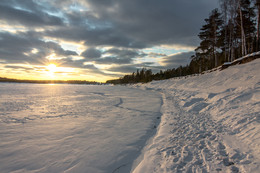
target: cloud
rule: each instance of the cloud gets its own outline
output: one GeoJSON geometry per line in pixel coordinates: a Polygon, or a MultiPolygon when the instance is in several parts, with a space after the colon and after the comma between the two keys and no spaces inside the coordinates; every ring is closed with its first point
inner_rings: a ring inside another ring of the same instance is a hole
{"type": "Polygon", "coordinates": [[[136,71],[141,69],[143,68],[147,68],[153,70],[154,72],[158,71],[158,67],[156,66],[151,66],[154,64],[150,62],[144,62],[146,63],[132,64],[124,65],[120,65],[114,66],[108,69],[108,71],[117,72],[126,73],[130,74],[129,73],[137,72],[136,71]]]}
{"type": "Polygon", "coordinates": [[[65,58],[58,61],[57,63],[64,67],[75,68],[80,69],[78,70],[84,71],[89,74],[90,73],[102,75],[107,76],[115,76],[115,75],[103,72],[102,70],[98,68],[93,64],[88,64],[84,65],[85,60],[84,59],[78,60],[73,60],[73,59],[69,57],[70,58],[65,58]]]}
{"type": "Polygon", "coordinates": [[[145,68],[150,69],[154,72],[152,73],[156,73],[161,70],[171,69],[176,68],[180,66],[185,66],[190,63],[191,57],[194,53],[194,51],[189,51],[191,52],[182,52],[167,56],[165,56],[162,58],[161,59],[161,65],[153,65],[155,64],[151,62],[147,62],[135,64],[120,65],[114,66],[108,69],[108,71],[121,72],[125,73],[129,73],[136,72],[137,69],[140,69],[145,68]]]}
{"type": "Polygon", "coordinates": [[[85,70],[89,73],[95,74],[96,76],[96,74],[105,76],[114,77],[116,77],[114,76],[118,77],[120,76],[116,74],[106,73],[101,70],[94,65],[92,64],[87,64],[89,65],[84,65],[84,70],[85,70]]]}
{"type": "Polygon", "coordinates": [[[94,62],[97,64],[131,64],[135,58],[140,57],[146,56],[146,54],[140,52],[140,51],[133,49],[124,49],[112,48],[102,52],[100,50],[93,48],[89,48],[80,55],[84,57],[86,62],[94,62]]]}
{"type": "MultiPolygon", "coordinates": [[[[5,20],[6,21],[10,24],[21,24],[28,27],[51,26],[63,25],[63,22],[61,18],[54,16],[39,10],[36,10],[38,6],[39,5],[34,4],[34,1],[30,1],[31,7],[34,11],[29,11],[25,9],[21,8],[13,8],[16,7],[20,7],[15,5],[19,5],[18,3],[14,4],[12,4],[13,6],[10,4],[4,3],[7,1],[3,1],[5,2],[0,3],[0,12],[1,20],[5,20]]],[[[12,3],[12,1],[9,2],[12,3]]],[[[24,7],[26,7],[25,4],[24,7]]]]}
{"type": "Polygon", "coordinates": [[[17,69],[25,71],[29,71],[35,69],[33,68],[28,67],[18,66],[17,66],[8,65],[4,66],[4,68],[17,69]]]}
{"type": "Polygon", "coordinates": [[[125,73],[129,73],[129,74],[133,72],[136,72],[137,68],[138,69],[136,65],[127,65],[121,66],[123,65],[119,66],[115,66],[108,69],[108,71],[117,72],[125,73]]]}
{"type": "Polygon", "coordinates": [[[206,18],[210,11],[217,6],[217,2],[214,0],[199,0],[195,1],[185,0],[180,1],[164,0],[165,1],[151,0],[148,1],[144,0],[109,0],[103,1],[89,0],[88,2],[91,9],[102,19],[111,21],[119,30],[132,39],[137,40],[148,45],[171,44],[175,44],[189,46],[194,46],[198,44],[197,34],[203,22],[203,19],[206,18]]]}
{"type": "Polygon", "coordinates": [[[6,26],[4,30],[0,28],[0,63],[7,65],[5,68],[9,68],[13,63],[21,64],[38,65],[48,61],[47,56],[54,53],[59,59],[59,63],[63,66],[72,67],[98,74],[111,76],[111,74],[107,74],[97,65],[113,65],[108,71],[112,72],[132,72],[143,67],[150,68],[156,70],[176,67],[180,65],[186,65],[189,61],[191,52],[184,53],[167,56],[171,53],[178,51],[189,51],[198,45],[199,41],[197,35],[204,21],[203,19],[207,17],[210,11],[218,6],[217,0],[198,0],[194,1],[188,0],[166,0],[162,1],[154,0],[84,0],[80,1],[76,0],[45,0],[41,1],[29,0],[24,1],[18,0],[0,0],[0,25],[6,26]],[[61,41],[66,41],[80,44],[80,49],[76,46],[67,50],[61,41]],[[160,52],[158,48],[166,48],[175,50],[171,51],[160,52]],[[93,63],[93,65],[83,65],[87,63],[93,63]],[[20,30],[27,32],[17,32],[20,30]]]}
{"type": "Polygon", "coordinates": [[[164,68],[169,69],[176,68],[182,65],[183,66],[184,66],[190,63],[191,57],[194,53],[194,51],[189,51],[191,52],[186,52],[178,53],[162,58],[161,62],[163,63],[164,68]]]}
{"type": "Polygon", "coordinates": [[[148,2],[144,0],[133,0],[129,1],[125,0],[108,0],[104,1],[88,0],[87,2],[89,11],[88,10],[84,16],[80,13],[76,12],[66,14],[70,22],[70,27],[62,28],[58,28],[54,30],[47,31],[46,34],[55,37],[61,37],[75,41],[76,40],[83,40],[87,46],[112,46],[130,48],[141,48],[150,47],[163,44],[166,45],[178,45],[178,47],[193,47],[197,45],[199,40],[197,36],[200,28],[203,23],[203,19],[206,18],[210,11],[217,6],[217,2],[214,0],[204,0],[192,1],[188,0],[178,1],[166,0],[164,1],[152,0],[148,2]],[[73,24],[77,24],[77,27],[73,27],[73,24]]]}
{"type": "Polygon", "coordinates": [[[9,23],[18,23],[28,27],[41,26],[58,26],[43,33],[49,36],[78,41],[83,40],[87,46],[111,46],[131,48],[141,48],[150,47],[163,44],[187,46],[196,46],[198,43],[197,35],[204,20],[212,9],[218,6],[216,0],[200,0],[194,1],[186,0],[178,1],[166,0],[162,1],[154,0],[146,1],[148,0],[102,0],[98,1],[94,0],[76,1],[47,1],[37,1],[29,0],[25,1],[13,0],[2,0],[0,3],[0,11],[1,19],[9,23]]]}
{"type": "Polygon", "coordinates": [[[37,64],[41,64],[45,61],[47,61],[46,56],[51,55],[49,54],[54,53],[58,56],[66,56],[77,55],[77,53],[73,51],[64,50],[58,43],[48,41],[48,42],[43,41],[35,32],[21,32],[14,34],[6,33],[8,32],[2,33],[0,31],[0,59],[5,61],[5,63],[12,63],[37,64]],[[37,50],[34,54],[33,50],[35,49],[37,50]]]}
{"type": "Polygon", "coordinates": [[[84,68],[84,64],[85,60],[83,59],[78,60],[74,60],[70,57],[66,57],[68,58],[64,58],[57,61],[57,65],[58,64],[64,67],[77,68],[84,68]]]}
{"type": "Polygon", "coordinates": [[[111,48],[103,53],[103,54],[105,57],[104,58],[100,58],[96,60],[97,63],[104,64],[131,64],[135,58],[144,56],[145,55],[141,53],[137,50],[131,49],[125,49],[111,48]],[[109,56],[106,56],[107,55],[109,56]]]}
{"type": "Polygon", "coordinates": [[[88,49],[84,51],[81,55],[82,56],[87,59],[94,59],[102,57],[101,56],[101,51],[97,49],[93,48],[88,48],[88,49]]]}
{"type": "Polygon", "coordinates": [[[139,53],[140,52],[135,50],[131,49],[133,50],[127,49],[122,49],[112,48],[104,52],[105,54],[107,53],[115,55],[121,57],[125,58],[128,57],[132,57],[132,58],[142,55],[139,53]]]}
{"type": "Polygon", "coordinates": [[[106,58],[102,58],[95,60],[96,63],[101,64],[128,64],[132,63],[132,58],[128,58],[112,57],[104,57],[106,58]]]}
{"type": "Polygon", "coordinates": [[[47,48],[49,50],[53,51],[57,54],[63,56],[78,55],[77,52],[68,50],[64,50],[58,43],[47,41],[49,42],[45,42],[45,48],[47,48]]]}
{"type": "Polygon", "coordinates": [[[70,26],[63,28],[59,28],[52,30],[47,30],[44,34],[48,36],[56,38],[60,38],[71,41],[84,41],[86,46],[92,46],[90,47],[101,46],[111,46],[115,47],[136,48],[145,48],[146,44],[133,39],[129,37],[120,31],[117,30],[117,28],[103,28],[93,29],[89,26],[79,27],[70,26]]]}
{"type": "Polygon", "coordinates": [[[23,63],[27,62],[29,63],[33,63],[39,58],[34,59],[29,56],[25,55],[26,52],[30,52],[35,46],[44,44],[43,43],[43,42],[32,36],[28,38],[23,34],[20,33],[16,35],[15,34],[5,33],[0,33],[0,59],[4,60],[9,63],[23,63]]]}

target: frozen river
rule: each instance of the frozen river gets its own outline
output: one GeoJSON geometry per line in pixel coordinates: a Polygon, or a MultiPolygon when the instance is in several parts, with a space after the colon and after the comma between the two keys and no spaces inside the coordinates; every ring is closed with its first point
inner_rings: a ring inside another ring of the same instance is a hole
{"type": "Polygon", "coordinates": [[[16,84],[0,83],[0,172],[80,172],[99,173],[106,172],[111,173],[116,172],[130,172],[133,162],[140,154],[147,140],[156,131],[155,126],[160,122],[160,108],[162,103],[160,94],[151,91],[147,91],[117,86],[59,85],[21,84],[16,84]]]}

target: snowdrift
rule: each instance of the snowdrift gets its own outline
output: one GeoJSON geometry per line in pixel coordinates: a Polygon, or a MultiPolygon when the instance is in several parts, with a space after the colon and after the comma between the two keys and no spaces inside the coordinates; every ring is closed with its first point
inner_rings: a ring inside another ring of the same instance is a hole
{"type": "Polygon", "coordinates": [[[146,84],[138,84],[133,86],[148,90],[155,90],[161,93],[163,97],[162,116],[161,121],[157,133],[144,149],[142,155],[135,162],[132,172],[136,173],[167,172],[260,172],[260,58],[245,64],[232,66],[222,71],[218,70],[211,73],[185,78],[160,81],[156,81],[146,84]]]}

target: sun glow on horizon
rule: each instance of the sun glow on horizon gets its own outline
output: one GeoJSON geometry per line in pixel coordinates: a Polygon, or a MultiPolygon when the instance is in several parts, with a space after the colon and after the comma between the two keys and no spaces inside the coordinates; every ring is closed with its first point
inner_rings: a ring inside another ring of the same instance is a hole
{"type": "Polygon", "coordinates": [[[47,67],[48,71],[52,73],[55,73],[57,70],[57,66],[54,64],[49,64],[47,67]]]}
{"type": "Polygon", "coordinates": [[[53,78],[56,76],[54,75],[57,70],[57,66],[54,64],[50,64],[46,67],[48,71],[48,75],[52,78],[53,78]]]}

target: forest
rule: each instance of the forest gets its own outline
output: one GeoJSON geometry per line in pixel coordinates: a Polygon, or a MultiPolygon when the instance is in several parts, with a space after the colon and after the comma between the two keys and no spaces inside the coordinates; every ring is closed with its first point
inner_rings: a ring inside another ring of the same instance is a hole
{"type": "Polygon", "coordinates": [[[106,81],[107,83],[116,84],[121,84],[145,82],[149,82],[153,80],[162,80],[177,77],[201,73],[205,71],[213,69],[227,62],[231,62],[246,55],[260,50],[259,35],[260,7],[260,0],[219,0],[220,8],[213,9],[207,18],[205,19],[204,24],[200,29],[198,36],[200,39],[200,44],[194,51],[194,55],[190,56],[191,60],[189,64],[185,66],[180,66],[177,68],[169,69],[153,74],[152,70],[143,68],[129,75],[126,75],[118,79],[106,81]]]}

